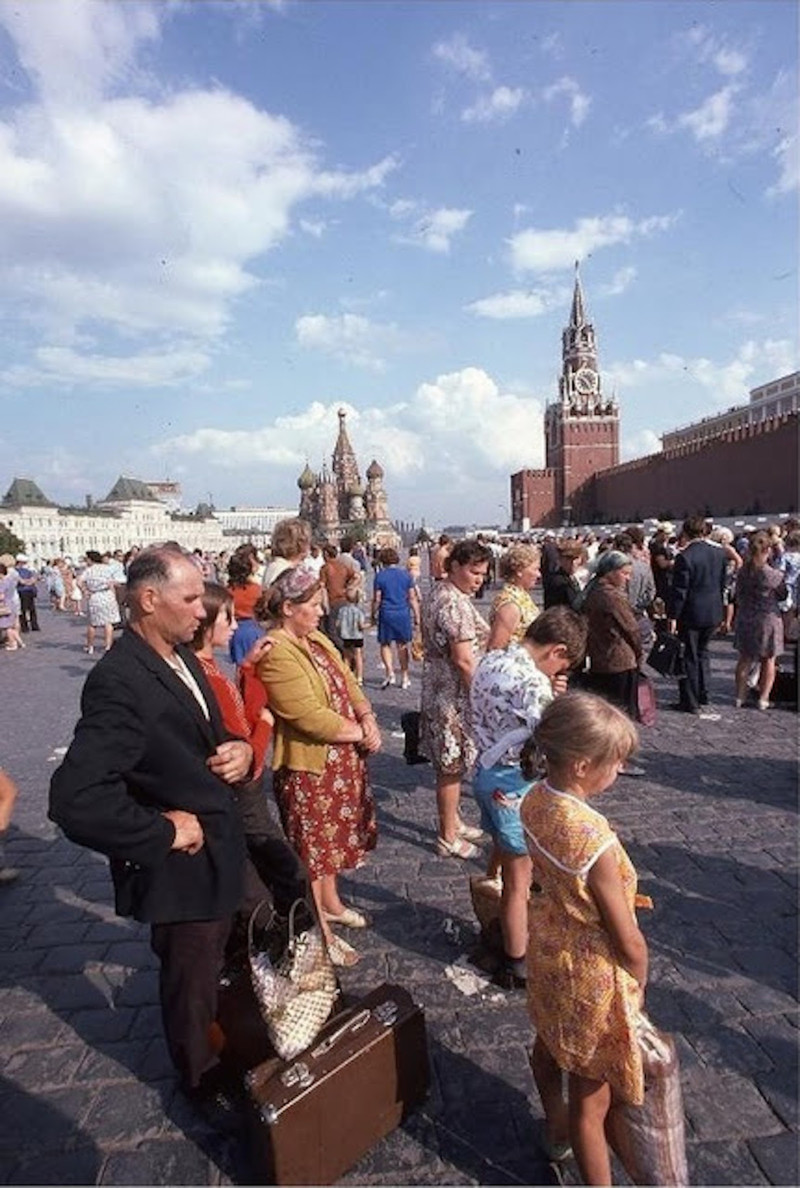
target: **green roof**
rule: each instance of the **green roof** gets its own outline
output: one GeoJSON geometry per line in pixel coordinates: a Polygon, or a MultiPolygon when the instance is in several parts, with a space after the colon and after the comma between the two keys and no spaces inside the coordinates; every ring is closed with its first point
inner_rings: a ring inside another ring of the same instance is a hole
{"type": "Polygon", "coordinates": [[[102,503],[137,501],[160,502],[144,482],[136,479],[120,476],[102,503]]]}
{"type": "Polygon", "coordinates": [[[31,506],[46,507],[55,507],[56,505],[46,497],[36,483],[32,480],[24,478],[14,478],[2,502],[2,507],[27,507],[31,506]]]}

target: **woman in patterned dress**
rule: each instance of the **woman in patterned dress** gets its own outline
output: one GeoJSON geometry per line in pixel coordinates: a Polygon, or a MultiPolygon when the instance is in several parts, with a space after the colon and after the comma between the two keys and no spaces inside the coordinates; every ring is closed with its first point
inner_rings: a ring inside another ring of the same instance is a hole
{"type": "Polygon", "coordinates": [[[538,580],[540,573],[540,550],[533,544],[522,543],[511,545],[501,557],[499,569],[505,584],[494,598],[489,615],[490,631],[486,651],[507,647],[510,642],[521,642],[527,629],[539,613],[539,609],[534,602],[530,592],[538,580]]]}
{"type": "Polygon", "coordinates": [[[258,662],[258,675],[266,687],[275,723],[273,763],[274,790],[286,836],[308,871],[315,903],[334,965],[352,966],[360,959],[356,950],[331,930],[332,923],[362,929],[370,923],[366,915],[341,901],[337,883],[338,872],[360,866],[367,852],[374,848],[377,838],[374,804],[368,785],[364,755],[379,751],[382,741],[371,706],[335,647],[318,628],[323,614],[322,585],[314,571],[303,565],[282,572],[270,590],[269,608],[279,624],[270,634],[272,649],[258,662]]]}
{"type": "Polygon", "coordinates": [[[87,550],[86,556],[89,563],[82,573],[79,580],[80,587],[87,594],[87,609],[88,617],[86,643],[84,650],[91,656],[94,651],[95,630],[102,627],[104,638],[104,650],[108,651],[112,645],[114,627],[120,620],[120,615],[115,583],[116,574],[112,566],[104,562],[100,553],[94,550],[87,550]]]}
{"type": "Polygon", "coordinates": [[[469,686],[490,628],[475,608],[473,598],[485,580],[491,555],[487,547],[473,538],[457,542],[446,560],[445,579],[437,581],[423,611],[424,661],[421,698],[421,749],[430,759],[435,770],[439,824],[438,855],[468,859],[478,854],[474,842],[482,837],[482,831],[466,824],[460,817],[459,809],[462,778],[475,763],[476,751],[470,729],[469,686]]]}
{"type": "Polygon", "coordinates": [[[748,673],[753,666],[758,665],[758,708],[763,711],[769,709],[769,697],[775,680],[777,659],[784,650],[783,619],[780,604],[787,594],[787,587],[783,571],[770,566],[769,561],[772,550],[772,541],[766,532],[758,531],[751,537],[748,555],[737,577],[735,594],[736,614],[734,629],[734,645],[739,654],[735,673],[736,707],[740,708],[746,701],[748,673]]]}
{"type": "Polygon", "coordinates": [[[619,709],[597,696],[571,692],[553,701],[545,711],[521,760],[524,775],[534,778],[542,760],[547,774],[530,789],[522,805],[521,818],[532,863],[533,889],[529,908],[528,1004],[537,1035],[531,1063],[545,1113],[548,1143],[554,1156],[565,1157],[568,1139],[575,1153],[584,1185],[609,1185],[612,1181],[604,1125],[613,1094],[633,1104],[643,1104],[644,1094],[642,1059],[634,1028],[647,981],[648,951],[634,912],[647,902],[636,894],[636,872],[609,823],[588,801],[609,788],[638,742],[635,726],[619,709]],[[569,1077],[569,1107],[562,1097],[562,1069],[569,1077]]]}

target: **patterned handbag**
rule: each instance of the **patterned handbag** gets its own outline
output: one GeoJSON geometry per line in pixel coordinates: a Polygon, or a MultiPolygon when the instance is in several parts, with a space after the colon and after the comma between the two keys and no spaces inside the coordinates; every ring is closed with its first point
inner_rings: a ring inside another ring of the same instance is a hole
{"type": "Polygon", "coordinates": [[[636,1034],[642,1057],[645,1084],[644,1103],[640,1106],[621,1101],[613,1101],[606,1125],[609,1142],[634,1184],[683,1187],[689,1184],[685,1145],[684,1118],[677,1051],[672,1037],[656,1028],[641,1011],[636,1021],[636,1034]]]}
{"type": "Polygon", "coordinates": [[[280,1058],[290,1061],[312,1044],[330,1014],[339,990],[336,974],[320,927],[315,921],[301,930],[297,926],[297,911],[308,909],[305,901],[299,898],[292,906],[288,919],[288,938],[281,955],[274,960],[267,951],[256,949],[253,938],[254,922],[262,904],[252,912],[248,925],[248,957],[253,990],[273,1045],[280,1058]]]}

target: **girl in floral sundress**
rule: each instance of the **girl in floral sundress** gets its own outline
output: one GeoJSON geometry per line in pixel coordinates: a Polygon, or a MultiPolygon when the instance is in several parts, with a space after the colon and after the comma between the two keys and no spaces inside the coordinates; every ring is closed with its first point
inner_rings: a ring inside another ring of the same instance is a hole
{"type": "Polygon", "coordinates": [[[572,1144],[584,1185],[611,1185],[611,1168],[603,1125],[614,1095],[636,1105],[643,1102],[643,1068],[635,1031],[636,1017],[642,1006],[648,966],[647,945],[636,921],[635,908],[646,903],[636,895],[636,872],[607,820],[587,802],[610,787],[637,744],[637,733],[629,718],[611,704],[591,694],[576,692],[559,697],[546,709],[520,761],[525,775],[535,779],[537,763],[543,762],[546,775],[534,785],[522,805],[521,818],[532,862],[527,983],[529,1010],[537,1033],[531,1061],[546,1118],[547,1140],[552,1158],[565,1158],[572,1144]],[[563,1098],[562,1071],[568,1074],[568,1105],[563,1098]]]}

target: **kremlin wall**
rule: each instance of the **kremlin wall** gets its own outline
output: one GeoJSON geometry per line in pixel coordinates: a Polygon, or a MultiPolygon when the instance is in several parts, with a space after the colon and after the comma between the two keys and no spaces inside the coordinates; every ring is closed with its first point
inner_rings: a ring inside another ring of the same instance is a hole
{"type": "Polygon", "coordinates": [[[617,402],[603,395],[594,328],[587,316],[577,268],[570,320],[562,335],[562,367],[558,398],[547,405],[544,422],[546,467],[519,471],[510,477],[512,524],[514,531],[626,521],[639,522],[648,517],[680,519],[693,512],[720,517],[769,511],[797,511],[798,504],[800,437],[800,371],[752,389],[749,402],[662,435],[663,452],[619,464],[620,411],[617,402]]]}

